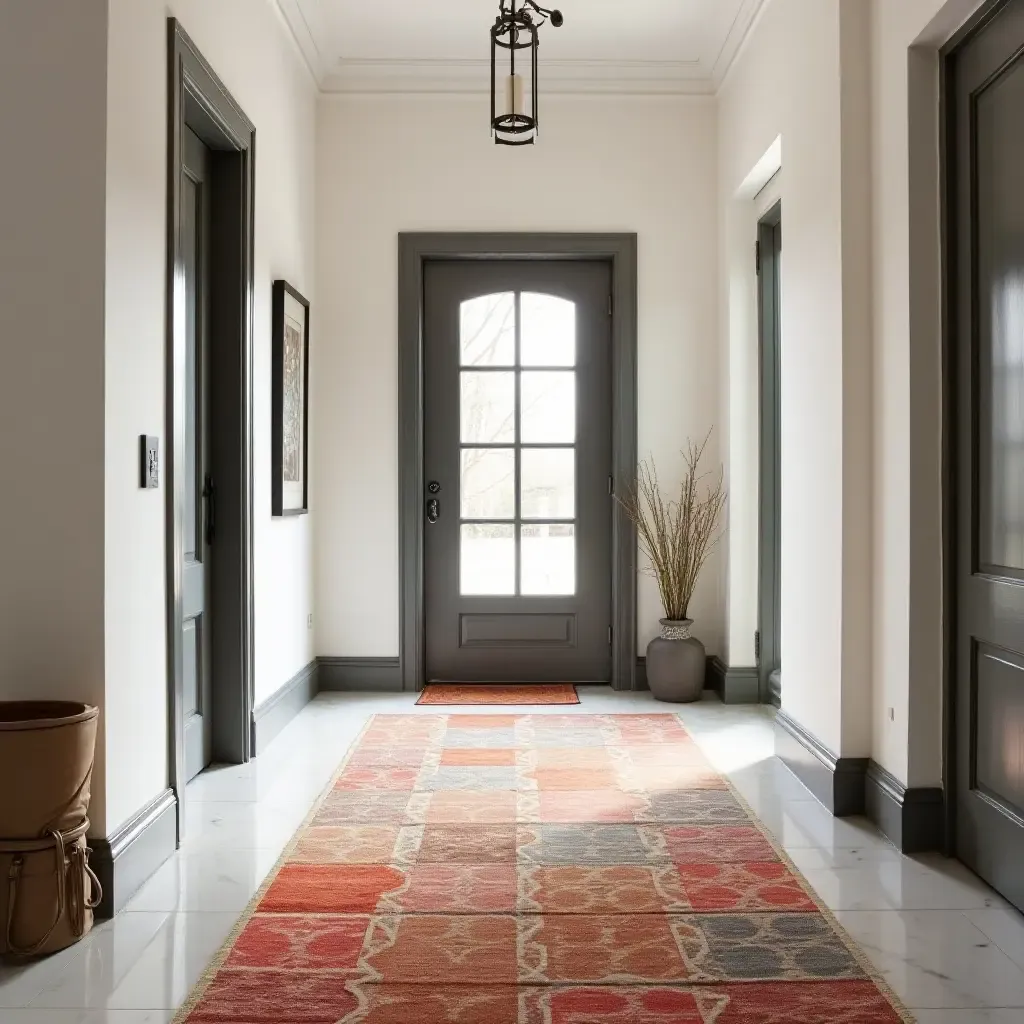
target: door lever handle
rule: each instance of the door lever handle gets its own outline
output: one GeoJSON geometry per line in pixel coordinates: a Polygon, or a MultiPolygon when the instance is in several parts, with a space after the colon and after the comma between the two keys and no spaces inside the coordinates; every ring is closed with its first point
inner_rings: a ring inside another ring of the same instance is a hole
{"type": "Polygon", "coordinates": [[[434,524],[438,521],[440,512],[439,505],[439,500],[436,498],[430,498],[427,502],[427,519],[430,524],[434,524]]]}

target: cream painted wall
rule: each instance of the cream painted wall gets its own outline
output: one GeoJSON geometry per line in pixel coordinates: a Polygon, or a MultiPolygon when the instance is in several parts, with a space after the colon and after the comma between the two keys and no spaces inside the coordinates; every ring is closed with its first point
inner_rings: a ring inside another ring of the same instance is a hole
{"type": "MultiPolygon", "coordinates": [[[[0,699],[66,699],[104,705],[103,549],[104,493],[104,294],[103,285],[107,21],[105,0],[51,0],[48,4],[0,3],[0,118],[5,140],[0,179],[0,476],[3,480],[0,522],[5,548],[0,580],[0,699]]],[[[104,718],[101,722],[91,810],[95,829],[102,829],[105,816],[104,718]]]]}
{"type": "Polygon", "coordinates": [[[164,337],[166,214],[166,17],[176,15],[256,127],[255,319],[254,384],[256,703],[266,699],[313,658],[316,649],[305,619],[313,609],[312,517],[273,520],[270,515],[270,304],[272,279],[284,276],[312,301],[314,339],[318,328],[314,265],[315,86],[272,0],[109,0],[109,68],[107,114],[106,232],[105,594],[96,599],[106,618],[107,830],[114,829],[167,785],[164,494],[137,489],[138,434],[160,434],[164,451],[164,337]]]}
{"type": "MultiPolygon", "coordinates": [[[[870,681],[866,672],[871,642],[868,609],[871,568],[862,555],[870,548],[870,523],[861,512],[869,484],[867,452],[870,409],[866,389],[871,344],[849,303],[868,304],[864,235],[854,225],[870,216],[864,189],[850,184],[857,164],[845,150],[840,118],[844,108],[863,119],[866,109],[866,80],[855,64],[867,60],[865,12],[857,0],[772,0],[761,14],[718,97],[720,202],[725,266],[733,265],[735,247],[753,245],[735,233],[735,204],[744,198],[744,184],[776,140],[781,138],[783,174],[782,417],[782,621],[783,707],[837,753],[853,757],[870,752],[870,681]]],[[[735,342],[734,332],[750,328],[733,319],[724,303],[723,351],[735,342]]],[[[746,401],[748,396],[730,391],[730,401],[746,401]]]]}
{"type": "Polygon", "coordinates": [[[874,293],[874,554],[873,758],[909,785],[938,785],[941,781],[942,678],[941,407],[940,262],[938,148],[938,49],[979,4],[978,0],[872,0],[872,28],[874,240],[873,253],[874,293]]]}
{"type": "MultiPolygon", "coordinates": [[[[317,251],[319,347],[313,387],[316,431],[318,652],[324,655],[396,656],[399,646],[397,443],[397,234],[405,230],[636,231],[639,235],[639,446],[641,457],[652,453],[667,484],[676,483],[684,441],[722,423],[718,403],[715,111],[713,100],[700,98],[552,97],[544,102],[544,136],[538,146],[520,151],[495,147],[489,138],[484,97],[432,96],[325,97],[319,106],[317,251]],[[509,194],[517,197],[514,210],[505,211],[509,194]]],[[[712,653],[719,649],[723,619],[720,567],[709,564],[694,604],[697,631],[712,653]]],[[[656,632],[660,609],[653,581],[642,578],[639,595],[639,650],[656,632]]],[[[710,454],[717,460],[718,434],[710,454]]]]}

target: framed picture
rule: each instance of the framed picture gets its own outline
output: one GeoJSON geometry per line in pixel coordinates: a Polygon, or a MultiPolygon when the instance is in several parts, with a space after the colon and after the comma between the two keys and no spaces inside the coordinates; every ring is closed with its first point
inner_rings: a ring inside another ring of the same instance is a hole
{"type": "Polygon", "coordinates": [[[272,515],[277,516],[301,515],[308,512],[308,392],[309,302],[283,279],[273,283],[272,322],[272,515]]]}

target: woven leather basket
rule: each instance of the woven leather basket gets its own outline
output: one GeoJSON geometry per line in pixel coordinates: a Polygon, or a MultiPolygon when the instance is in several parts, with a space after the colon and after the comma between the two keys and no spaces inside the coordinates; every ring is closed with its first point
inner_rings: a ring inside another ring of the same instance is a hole
{"type": "Polygon", "coordinates": [[[0,702],[0,955],[23,957],[52,953],[75,943],[92,929],[93,911],[102,897],[98,881],[89,867],[86,839],[98,713],[97,707],[69,702],[0,702]]]}

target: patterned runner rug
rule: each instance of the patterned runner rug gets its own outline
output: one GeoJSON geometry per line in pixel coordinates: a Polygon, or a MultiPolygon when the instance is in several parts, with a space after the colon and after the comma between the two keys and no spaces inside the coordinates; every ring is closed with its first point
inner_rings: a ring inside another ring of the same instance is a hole
{"type": "Polygon", "coordinates": [[[674,715],[454,715],[376,716],[178,1017],[193,1024],[826,1024],[890,1024],[911,1020],[721,775],[713,771],[674,715]]]}
{"type": "Polygon", "coordinates": [[[434,684],[427,684],[416,703],[422,705],[572,705],[580,703],[575,686],[567,683],[559,684],[434,684]]]}

